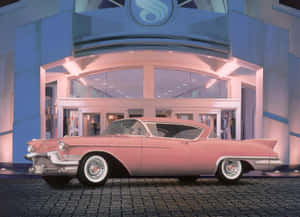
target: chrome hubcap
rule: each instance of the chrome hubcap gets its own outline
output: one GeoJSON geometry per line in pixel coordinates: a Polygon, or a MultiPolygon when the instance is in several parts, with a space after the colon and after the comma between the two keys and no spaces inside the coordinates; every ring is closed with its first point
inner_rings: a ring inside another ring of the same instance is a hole
{"type": "Polygon", "coordinates": [[[86,162],[84,169],[85,174],[88,180],[95,183],[100,182],[107,176],[108,168],[107,163],[103,157],[99,156],[91,156],[86,162]]]}
{"type": "Polygon", "coordinates": [[[239,177],[242,171],[242,166],[240,161],[238,160],[229,160],[225,159],[222,164],[222,170],[223,174],[227,179],[231,179],[231,180],[235,179],[239,177]]]}

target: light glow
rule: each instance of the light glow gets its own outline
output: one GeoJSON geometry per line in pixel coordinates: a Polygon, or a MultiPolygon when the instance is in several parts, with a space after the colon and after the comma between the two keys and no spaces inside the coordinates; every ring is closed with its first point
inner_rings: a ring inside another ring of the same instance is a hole
{"type": "Polygon", "coordinates": [[[70,76],[79,76],[82,71],[79,65],[74,61],[71,61],[68,57],[66,61],[63,65],[63,66],[70,74],[70,76]]]}
{"type": "Polygon", "coordinates": [[[205,87],[208,88],[209,88],[215,84],[217,80],[218,79],[213,79],[209,80],[205,87]]]}
{"type": "MultiPolygon", "coordinates": [[[[233,59],[233,60],[226,63],[219,69],[216,72],[219,78],[223,78],[229,76],[231,74],[241,66],[237,63],[236,59],[233,59]]],[[[208,81],[205,87],[208,88],[212,87],[217,81],[217,79],[212,79],[208,81]]]]}
{"type": "Polygon", "coordinates": [[[79,81],[85,86],[87,86],[87,83],[85,79],[81,78],[79,78],[79,81]]]}

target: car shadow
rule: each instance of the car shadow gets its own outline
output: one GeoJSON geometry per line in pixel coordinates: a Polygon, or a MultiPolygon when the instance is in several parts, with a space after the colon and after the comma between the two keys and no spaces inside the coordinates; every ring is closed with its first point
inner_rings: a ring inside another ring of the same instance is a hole
{"type": "MultiPolygon", "coordinates": [[[[57,187],[53,189],[65,190],[88,189],[92,189],[111,188],[118,187],[122,186],[122,188],[131,187],[143,188],[164,187],[191,187],[200,186],[198,187],[205,186],[241,186],[254,185],[255,183],[242,179],[238,182],[234,184],[229,184],[223,183],[213,178],[200,178],[193,182],[182,182],[175,178],[141,178],[119,179],[109,179],[104,186],[85,186],[80,183],[75,177],[70,183],[61,187],[57,187]]],[[[54,187],[48,187],[53,188],[54,187]]]]}

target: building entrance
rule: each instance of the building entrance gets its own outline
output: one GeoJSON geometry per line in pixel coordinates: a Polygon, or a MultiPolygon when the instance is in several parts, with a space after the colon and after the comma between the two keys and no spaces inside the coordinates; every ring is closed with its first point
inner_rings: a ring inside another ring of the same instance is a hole
{"type": "Polygon", "coordinates": [[[62,98],[57,100],[58,118],[58,137],[69,136],[96,136],[101,134],[105,128],[109,126],[112,121],[125,118],[146,117],[165,117],[190,120],[194,120],[207,125],[211,128],[210,138],[236,139],[240,139],[241,126],[240,117],[240,104],[238,100],[230,99],[165,99],[163,100],[155,99],[83,99],[62,98]]]}

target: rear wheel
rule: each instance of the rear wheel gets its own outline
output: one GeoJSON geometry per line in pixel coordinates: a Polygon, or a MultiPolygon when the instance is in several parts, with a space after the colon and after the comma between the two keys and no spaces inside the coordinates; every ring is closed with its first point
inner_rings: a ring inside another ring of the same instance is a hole
{"type": "Polygon", "coordinates": [[[59,188],[64,186],[67,185],[72,178],[73,177],[65,176],[44,176],[42,177],[46,183],[50,186],[54,188],[59,188]]]}
{"type": "Polygon", "coordinates": [[[243,173],[243,169],[242,164],[240,160],[229,159],[226,159],[222,160],[218,167],[217,174],[216,172],[216,177],[222,182],[228,184],[233,184],[237,182],[239,180],[243,173]]]}
{"type": "Polygon", "coordinates": [[[109,165],[107,159],[106,159],[100,155],[94,154],[90,155],[88,155],[84,157],[79,166],[77,175],[79,180],[83,185],[92,186],[99,186],[104,185],[108,177],[109,173],[109,165]]]}

